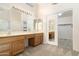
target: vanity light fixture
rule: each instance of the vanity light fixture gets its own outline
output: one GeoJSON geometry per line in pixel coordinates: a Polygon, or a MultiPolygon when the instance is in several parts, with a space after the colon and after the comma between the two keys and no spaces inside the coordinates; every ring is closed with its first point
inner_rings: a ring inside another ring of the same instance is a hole
{"type": "Polygon", "coordinates": [[[15,7],[16,6],[11,7],[19,11],[24,13],[24,11],[15,7]]]}
{"type": "Polygon", "coordinates": [[[31,7],[34,7],[35,6],[34,3],[24,3],[31,7]]]}
{"type": "Polygon", "coordinates": [[[18,8],[15,7],[15,6],[11,7],[19,11],[28,15],[32,16],[32,15],[28,10],[27,12],[18,8]]]}

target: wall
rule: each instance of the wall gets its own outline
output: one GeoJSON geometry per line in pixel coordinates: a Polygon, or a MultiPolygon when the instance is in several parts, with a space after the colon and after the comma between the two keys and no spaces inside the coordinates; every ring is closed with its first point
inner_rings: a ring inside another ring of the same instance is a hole
{"type": "Polygon", "coordinates": [[[58,17],[58,24],[72,24],[72,16],[68,16],[66,17],[58,17]]]}
{"type": "Polygon", "coordinates": [[[58,17],[58,39],[71,39],[72,41],[72,29],[73,31],[72,25],[65,25],[61,26],[61,24],[72,24],[72,19],[73,21],[72,16],[68,16],[66,17],[58,17]],[[59,27],[59,25],[60,25],[60,26],[59,27]]]}
{"type": "MultiPolygon", "coordinates": [[[[46,20],[47,19],[46,16],[47,15],[56,13],[67,10],[72,9],[73,11],[73,49],[77,51],[79,51],[79,35],[78,37],[79,33],[79,16],[78,18],[79,14],[79,6],[78,8],[79,4],[75,3],[77,4],[73,3],[68,4],[70,3],[59,3],[59,4],[55,6],[48,4],[43,4],[39,5],[39,13],[38,13],[40,18],[44,19],[43,20],[43,29],[45,34],[44,37],[45,41],[43,42],[47,42],[48,39],[47,38],[48,35],[46,34],[47,30],[46,31],[47,27],[45,19],[46,20]]],[[[57,34],[59,34],[57,32],[55,33],[57,38],[58,38],[57,34]]],[[[57,29],[56,27],[56,31],[59,31],[57,29]]],[[[58,39],[56,42],[58,43],[58,39]]],[[[55,43],[55,45],[56,45],[56,44],[55,43]]]]}
{"type": "MultiPolygon", "coordinates": [[[[48,39],[49,41],[48,36],[49,28],[48,30],[49,25],[48,27],[49,23],[48,25],[49,20],[48,22],[49,17],[55,17],[53,18],[57,19],[56,15],[52,15],[52,14],[54,11],[55,6],[54,8],[51,4],[47,3],[40,3],[42,4],[38,4],[38,13],[39,19],[40,17],[43,21],[43,26],[44,38],[44,43],[48,43],[48,39]]],[[[55,36],[55,41],[52,43],[50,44],[57,45],[58,44],[57,37],[57,32],[56,27],[57,29],[56,22],[58,21],[55,21],[55,33],[56,31],[55,36]]]]}
{"type": "Polygon", "coordinates": [[[0,10],[2,8],[6,9],[10,9],[14,6],[19,9],[23,10],[30,13],[35,16],[37,16],[37,10],[38,6],[37,8],[38,4],[34,4],[34,7],[30,7],[30,6],[24,3],[0,3],[0,10]]]}

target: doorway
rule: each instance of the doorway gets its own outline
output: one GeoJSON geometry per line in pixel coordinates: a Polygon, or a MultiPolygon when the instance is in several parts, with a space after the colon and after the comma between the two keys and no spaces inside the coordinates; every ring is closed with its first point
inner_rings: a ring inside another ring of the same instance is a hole
{"type": "Polygon", "coordinates": [[[72,10],[67,10],[69,11],[65,11],[58,13],[57,25],[58,29],[58,47],[69,49],[73,49],[73,42],[72,44],[73,41],[73,37],[72,39],[73,35],[72,37],[73,31],[73,20],[72,22],[73,18],[72,20],[73,13],[72,10]]]}

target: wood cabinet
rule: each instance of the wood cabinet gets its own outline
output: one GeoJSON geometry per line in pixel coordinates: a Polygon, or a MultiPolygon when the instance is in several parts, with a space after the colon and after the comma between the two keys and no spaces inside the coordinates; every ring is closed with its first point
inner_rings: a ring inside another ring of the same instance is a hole
{"type": "Polygon", "coordinates": [[[3,52],[0,52],[0,56],[10,56],[11,55],[9,50],[7,50],[3,52]]]}
{"type": "Polygon", "coordinates": [[[1,44],[0,47],[0,55],[5,56],[7,56],[11,54],[11,51],[10,44],[8,43],[4,44],[1,44]]]}
{"type": "Polygon", "coordinates": [[[29,45],[32,46],[36,46],[42,43],[43,41],[43,33],[37,33],[33,35],[35,36],[33,38],[32,36],[29,40],[29,45]]]}
{"type": "Polygon", "coordinates": [[[24,40],[23,39],[21,40],[17,40],[13,42],[12,46],[13,50],[12,51],[12,55],[15,55],[23,51],[24,51],[24,45],[25,47],[24,42],[24,40]]]}
{"type": "Polygon", "coordinates": [[[28,42],[30,46],[36,46],[42,43],[43,41],[43,33],[34,33],[36,34],[32,34],[22,35],[13,36],[5,37],[1,37],[0,40],[0,56],[6,56],[13,55],[17,55],[19,53],[24,51],[25,47],[25,41],[27,38],[29,42],[28,42]]]}
{"type": "Polygon", "coordinates": [[[14,37],[10,37],[0,38],[0,55],[6,56],[9,55],[15,55],[23,51],[24,51],[24,45],[25,47],[24,42],[25,36],[12,36],[14,37]]]}

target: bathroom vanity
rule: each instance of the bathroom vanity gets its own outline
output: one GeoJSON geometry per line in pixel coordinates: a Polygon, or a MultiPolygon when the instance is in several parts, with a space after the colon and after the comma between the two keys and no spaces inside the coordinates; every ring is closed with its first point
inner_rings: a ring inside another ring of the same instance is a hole
{"type": "Polygon", "coordinates": [[[35,15],[32,14],[34,13],[30,13],[32,12],[22,10],[14,6],[10,9],[9,10],[5,10],[1,11],[0,16],[0,55],[4,55],[2,56],[9,55],[15,55],[19,53],[24,51],[25,50],[25,46],[26,44],[24,43],[28,43],[28,46],[33,46],[33,47],[38,45],[42,43],[43,41],[43,31],[42,33],[43,29],[43,24],[42,26],[43,22],[41,19],[36,19],[35,15]]]}
{"type": "Polygon", "coordinates": [[[28,39],[29,43],[29,46],[36,46],[42,43],[43,43],[43,33],[35,33],[37,34],[30,35],[29,39],[28,37],[29,41],[28,39]]]}
{"type": "Polygon", "coordinates": [[[21,52],[22,52],[26,49],[25,44],[25,40],[29,39],[28,40],[29,46],[36,46],[40,44],[42,44],[43,40],[43,33],[26,33],[22,34],[11,34],[0,36],[0,55],[4,56],[11,55],[16,55],[21,52]]]}

